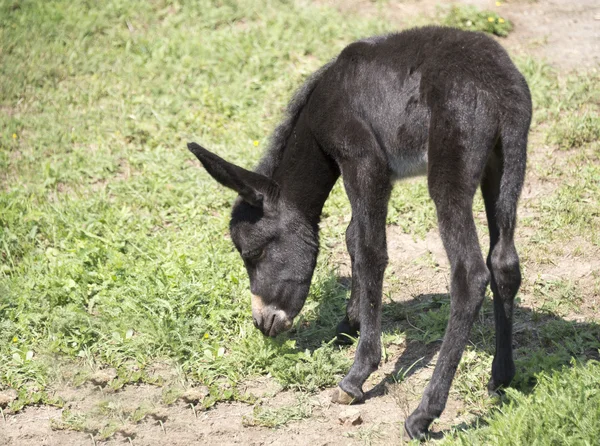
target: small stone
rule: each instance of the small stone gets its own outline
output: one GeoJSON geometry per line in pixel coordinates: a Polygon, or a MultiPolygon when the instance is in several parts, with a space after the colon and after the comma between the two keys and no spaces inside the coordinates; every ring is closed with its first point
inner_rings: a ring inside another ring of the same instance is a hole
{"type": "Polygon", "coordinates": [[[190,388],[183,394],[181,398],[187,403],[196,404],[200,402],[206,397],[210,394],[208,387],[204,386],[199,386],[201,387],[190,388]]]}
{"type": "Polygon", "coordinates": [[[119,430],[115,433],[121,434],[125,439],[130,439],[131,443],[131,439],[135,438],[136,434],[136,429],[134,425],[130,424],[124,426],[119,430]]]}
{"type": "Polygon", "coordinates": [[[90,376],[88,380],[97,386],[104,387],[111,381],[118,376],[116,369],[112,368],[100,370],[90,376]]]}
{"type": "Polygon", "coordinates": [[[362,424],[363,420],[361,414],[359,410],[355,408],[349,408],[340,412],[338,419],[340,424],[356,426],[362,424]]]}
{"type": "Polygon", "coordinates": [[[168,419],[168,415],[166,411],[161,409],[156,410],[148,413],[148,416],[152,418],[157,421],[166,422],[168,419]]]}
{"type": "Polygon", "coordinates": [[[8,389],[1,392],[0,393],[0,408],[4,408],[8,406],[11,402],[17,399],[18,395],[17,391],[13,389],[8,389]]]}

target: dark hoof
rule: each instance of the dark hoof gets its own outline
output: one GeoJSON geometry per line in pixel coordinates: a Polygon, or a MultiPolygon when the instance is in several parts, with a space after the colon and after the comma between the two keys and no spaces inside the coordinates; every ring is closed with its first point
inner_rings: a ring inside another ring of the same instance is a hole
{"type": "Polygon", "coordinates": [[[358,336],[358,329],[352,327],[348,319],[349,318],[344,318],[338,325],[336,329],[336,344],[341,345],[351,345],[358,336]]]}
{"type": "Polygon", "coordinates": [[[493,379],[493,376],[489,381],[487,387],[489,397],[503,397],[505,394],[505,390],[510,384],[512,380],[506,380],[500,383],[493,379]]]}
{"type": "Polygon", "coordinates": [[[492,373],[487,386],[489,396],[502,396],[505,394],[504,389],[509,387],[515,375],[515,366],[512,359],[498,360],[495,358],[492,368],[492,373]]]}
{"type": "Polygon", "coordinates": [[[413,413],[409,416],[405,422],[404,426],[405,430],[405,436],[407,436],[411,439],[415,439],[421,441],[423,441],[427,439],[429,435],[428,427],[431,422],[424,418],[420,418],[413,413]]]}

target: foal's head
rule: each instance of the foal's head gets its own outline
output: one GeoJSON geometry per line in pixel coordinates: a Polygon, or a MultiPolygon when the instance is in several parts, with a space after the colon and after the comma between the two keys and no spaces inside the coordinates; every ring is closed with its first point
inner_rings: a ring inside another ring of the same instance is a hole
{"type": "Polygon", "coordinates": [[[230,223],[230,231],[233,242],[243,260],[250,279],[250,288],[252,296],[252,313],[255,325],[266,335],[275,336],[291,327],[294,318],[300,311],[307,297],[318,251],[318,233],[317,226],[309,221],[302,211],[281,198],[278,185],[268,177],[242,168],[226,161],[194,143],[189,143],[188,147],[197,157],[211,176],[223,185],[237,191],[239,196],[235,202],[230,223]]]}

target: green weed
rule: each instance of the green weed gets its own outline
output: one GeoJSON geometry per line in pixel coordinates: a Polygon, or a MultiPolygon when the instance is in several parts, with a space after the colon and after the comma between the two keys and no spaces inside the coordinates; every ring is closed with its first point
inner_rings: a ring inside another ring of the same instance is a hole
{"type": "Polygon", "coordinates": [[[252,415],[243,418],[242,422],[244,426],[262,426],[272,428],[280,427],[292,421],[298,421],[312,416],[312,406],[305,396],[299,396],[294,404],[277,408],[267,408],[259,405],[255,406],[252,415]]]}
{"type": "Polygon", "coordinates": [[[490,378],[493,355],[482,351],[477,351],[471,347],[465,350],[458,368],[453,387],[453,391],[458,393],[462,400],[465,401],[470,412],[479,415],[485,414],[493,403],[493,400],[489,398],[487,390],[487,384],[490,378]]]}
{"type": "Polygon", "coordinates": [[[320,388],[333,386],[339,381],[350,366],[350,362],[349,358],[329,345],[325,345],[311,353],[308,349],[302,353],[287,353],[280,355],[273,360],[271,370],[271,374],[286,388],[312,392],[320,388]]]}
{"type": "Polygon", "coordinates": [[[477,7],[468,5],[453,5],[448,12],[444,14],[441,21],[444,25],[472,31],[480,31],[504,37],[508,35],[513,28],[512,22],[507,19],[502,17],[494,11],[486,10],[479,10],[477,7]]]}
{"type": "Polygon", "coordinates": [[[557,314],[565,314],[570,311],[576,310],[581,302],[582,298],[579,294],[577,289],[572,282],[559,280],[542,280],[540,279],[535,282],[533,291],[538,300],[541,304],[541,310],[557,314]]]}

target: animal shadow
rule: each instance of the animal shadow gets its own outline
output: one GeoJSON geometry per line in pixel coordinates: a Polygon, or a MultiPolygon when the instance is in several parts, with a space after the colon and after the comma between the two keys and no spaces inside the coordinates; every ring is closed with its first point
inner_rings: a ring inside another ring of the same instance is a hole
{"type": "MultiPolygon", "coordinates": [[[[514,331],[513,346],[517,371],[511,387],[528,394],[536,384],[536,375],[542,372],[548,373],[568,365],[574,357],[579,362],[600,359],[600,324],[593,322],[580,322],[566,319],[551,311],[532,309],[520,306],[517,297],[513,320],[514,331]]],[[[399,379],[404,380],[429,366],[441,346],[450,311],[450,296],[446,293],[416,295],[409,300],[399,302],[388,299],[382,305],[382,331],[384,336],[396,334],[404,336],[404,350],[395,360],[393,371],[387,375],[365,394],[365,400],[383,395],[399,379]]],[[[333,273],[323,283],[315,317],[300,324],[291,335],[297,342],[298,348],[313,350],[335,338],[335,326],[343,318],[351,284],[351,278],[333,273]]],[[[476,322],[471,331],[468,345],[493,356],[495,347],[495,331],[492,298],[489,291],[476,322]]]]}

